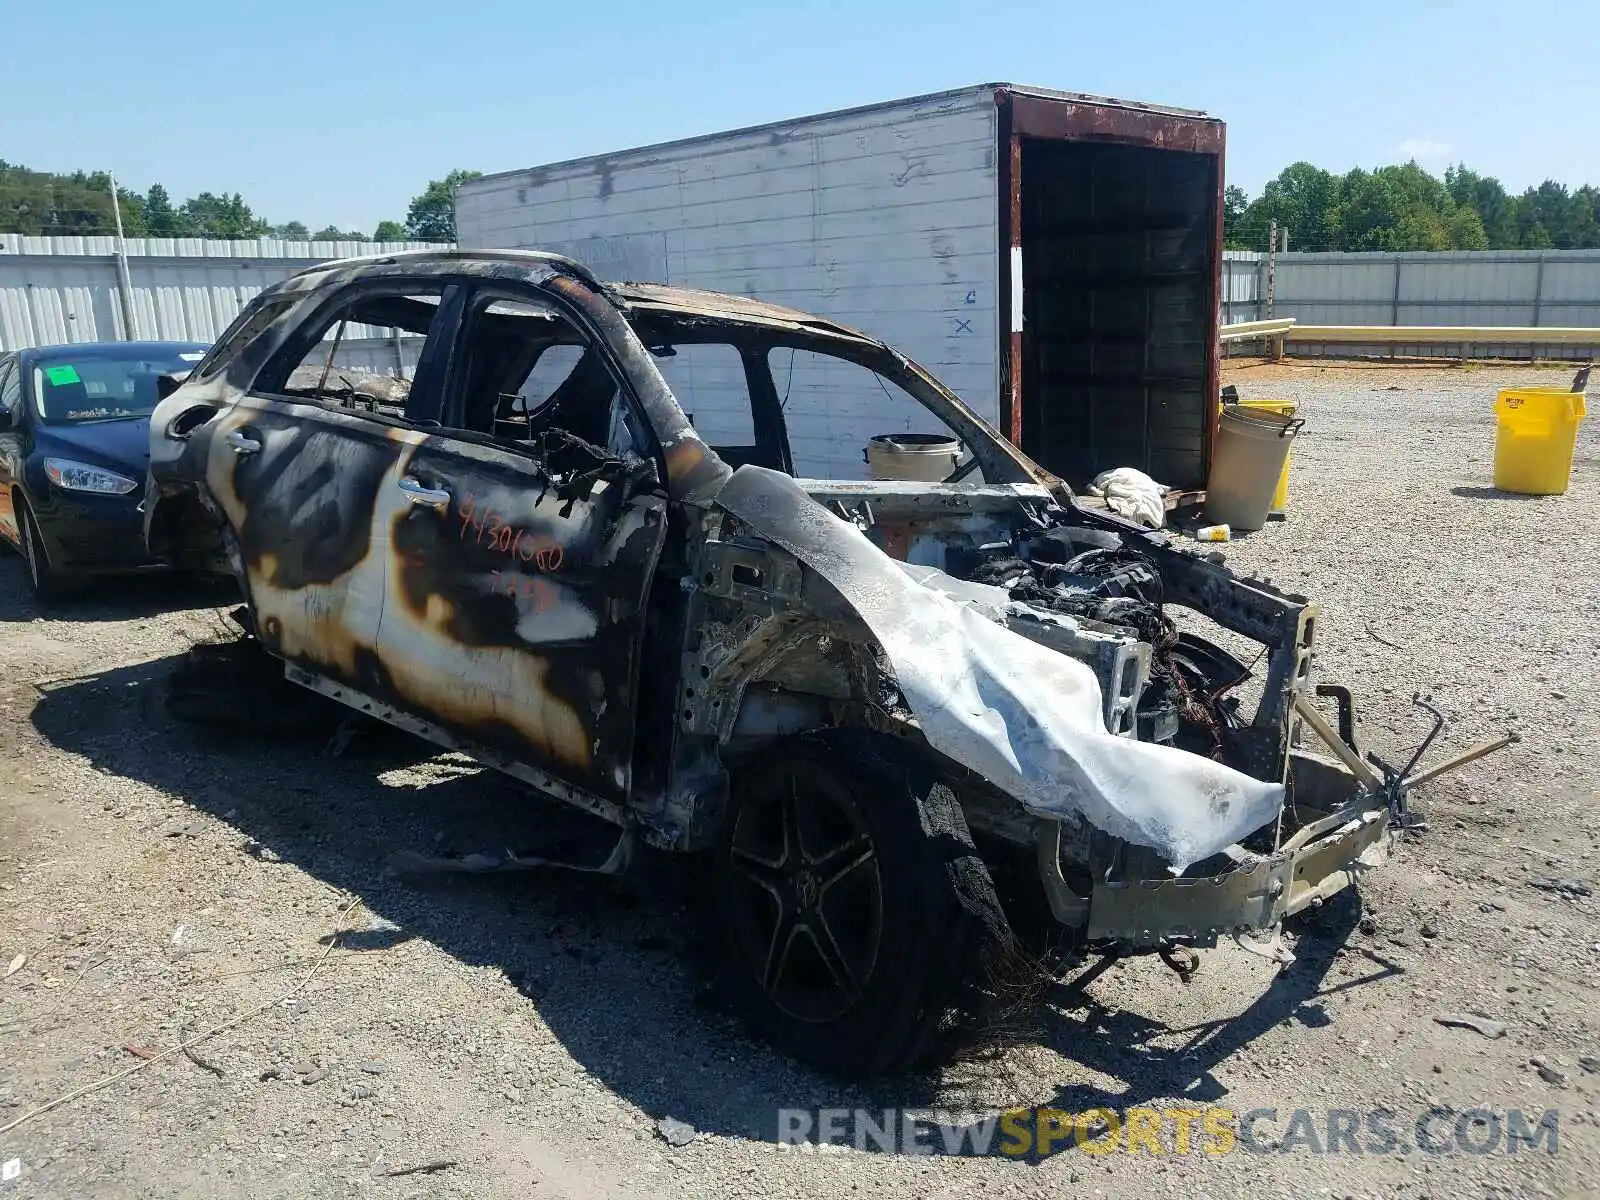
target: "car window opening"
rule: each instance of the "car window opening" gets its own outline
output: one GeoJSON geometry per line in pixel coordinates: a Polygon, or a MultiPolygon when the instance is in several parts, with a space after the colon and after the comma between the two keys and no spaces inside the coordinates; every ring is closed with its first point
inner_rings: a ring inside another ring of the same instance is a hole
{"type": "Polygon", "coordinates": [[[332,404],[346,411],[363,412],[391,419],[405,419],[424,343],[439,309],[441,295],[404,291],[371,293],[342,306],[329,317],[318,338],[286,372],[269,369],[258,383],[258,390],[318,404],[332,404]]]}
{"type": "Polygon", "coordinates": [[[510,447],[533,452],[554,474],[591,474],[605,462],[644,455],[644,443],[616,375],[604,355],[569,319],[545,303],[528,300],[490,299],[477,307],[469,321],[462,363],[461,427],[510,447]]]}

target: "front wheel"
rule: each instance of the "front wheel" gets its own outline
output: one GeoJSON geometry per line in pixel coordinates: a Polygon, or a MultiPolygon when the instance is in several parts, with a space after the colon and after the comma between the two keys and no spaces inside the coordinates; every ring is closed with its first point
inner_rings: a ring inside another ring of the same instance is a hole
{"type": "Polygon", "coordinates": [[[905,1071],[929,1059],[955,1014],[985,987],[987,970],[1011,939],[987,870],[977,855],[958,800],[921,751],[894,739],[857,730],[833,730],[786,739],[734,772],[729,820],[717,853],[717,909],[726,945],[731,990],[756,1031],[793,1056],[829,1070],[864,1077],[905,1071]]]}
{"type": "Polygon", "coordinates": [[[52,568],[49,562],[48,553],[30,508],[25,502],[19,504],[16,510],[21,538],[23,554],[33,595],[37,602],[46,603],[60,598],[64,590],[61,578],[52,568]]]}

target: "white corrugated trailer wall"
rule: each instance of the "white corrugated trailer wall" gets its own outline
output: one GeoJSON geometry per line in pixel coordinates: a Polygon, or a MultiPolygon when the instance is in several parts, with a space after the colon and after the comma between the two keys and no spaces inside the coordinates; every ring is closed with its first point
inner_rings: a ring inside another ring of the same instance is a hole
{"type": "MultiPolygon", "coordinates": [[[[536,248],[568,253],[606,278],[664,282],[740,294],[815,312],[862,328],[917,359],[991,421],[999,422],[997,113],[991,88],[972,89],[483,178],[463,186],[457,197],[458,236],[463,247],[536,248]]],[[[792,397],[786,414],[795,455],[839,478],[861,477],[863,448],[893,410],[829,409],[821,390],[803,411],[792,397]]],[[[695,379],[695,422],[710,441],[736,424],[733,412],[717,412],[711,380],[695,379]]]]}

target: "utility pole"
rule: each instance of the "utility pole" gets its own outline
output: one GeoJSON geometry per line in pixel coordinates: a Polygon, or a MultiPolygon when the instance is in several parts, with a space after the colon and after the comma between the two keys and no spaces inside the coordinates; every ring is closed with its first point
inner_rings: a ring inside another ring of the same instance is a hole
{"type": "Polygon", "coordinates": [[[1269,220],[1268,248],[1266,261],[1267,271],[1266,305],[1265,318],[1270,319],[1274,316],[1275,298],[1275,283],[1278,235],[1278,224],[1275,218],[1269,220]]]}
{"type": "Polygon", "coordinates": [[[114,176],[108,174],[115,227],[115,254],[119,279],[120,306],[123,320],[123,340],[139,340],[134,309],[131,278],[127,256],[119,199],[114,176]]]}

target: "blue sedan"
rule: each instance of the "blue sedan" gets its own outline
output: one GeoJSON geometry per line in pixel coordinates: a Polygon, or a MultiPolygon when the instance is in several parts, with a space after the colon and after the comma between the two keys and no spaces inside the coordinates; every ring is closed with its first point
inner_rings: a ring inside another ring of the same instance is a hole
{"type": "Polygon", "coordinates": [[[0,538],[21,550],[36,599],[50,600],[75,580],[150,566],[143,540],[141,510],[148,457],[148,418],[158,402],[157,381],[161,375],[189,372],[209,348],[200,342],[118,342],[34,348],[0,356],[0,538]]]}

